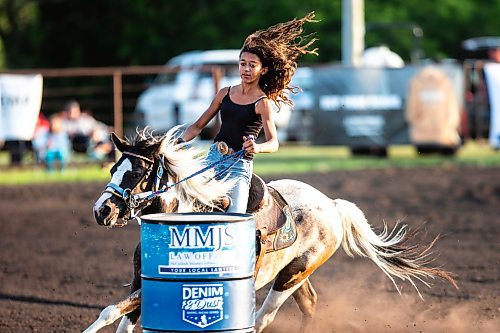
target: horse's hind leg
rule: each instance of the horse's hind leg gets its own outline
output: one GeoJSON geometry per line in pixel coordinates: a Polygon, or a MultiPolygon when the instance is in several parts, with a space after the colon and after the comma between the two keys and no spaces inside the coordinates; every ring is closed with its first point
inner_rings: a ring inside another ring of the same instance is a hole
{"type": "Polygon", "coordinates": [[[303,314],[302,323],[302,332],[305,333],[311,325],[317,299],[317,295],[309,281],[309,276],[334,253],[334,249],[330,247],[325,247],[318,243],[317,246],[309,248],[303,255],[294,259],[284,268],[279,273],[274,281],[273,286],[264,303],[257,313],[256,322],[256,327],[261,330],[271,323],[275,316],[279,308],[290,295],[297,293],[294,297],[298,304],[303,314]]]}
{"type": "Polygon", "coordinates": [[[304,283],[292,294],[299,307],[303,315],[302,314],[301,332],[305,333],[311,331],[313,315],[314,315],[316,309],[317,299],[317,294],[310,282],[307,278],[304,283]]]}
{"type": "Polygon", "coordinates": [[[279,291],[274,289],[276,282],[275,283],[269,292],[264,302],[260,308],[257,312],[256,317],[256,321],[255,332],[258,333],[262,332],[274,319],[279,309],[284,302],[301,286],[304,281],[301,282],[286,290],[279,291]]]}
{"type": "MultiPolygon", "coordinates": [[[[141,312],[140,305],[138,308],[131,312],[127,314],[122,318],[118,327],[115,333],[132,333],[135,326],[140,316],[141,312]]],[[[136,247],[134,253],[134,257],[133,261],[134,265],[134,274],[131,286],[131,293],[135,292],[141,288],[141,243],[139,242],[136,247]]]]}

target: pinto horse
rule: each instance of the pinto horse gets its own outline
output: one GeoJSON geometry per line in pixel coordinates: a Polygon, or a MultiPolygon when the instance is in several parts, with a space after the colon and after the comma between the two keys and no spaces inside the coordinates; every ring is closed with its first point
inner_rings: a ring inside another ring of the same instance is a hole
{"type": "MultiPolygon", "coordinates": [[[[349,256],[357,255],[369,258],[387,275],[399,292],[395,278],[409,282],[418,292],[417,281],[430,288],[429,279],[439,277],[457,287],[452,273],[430,265],[434,241],[425,246],[417,244],[413,240],[416,232],[409,231],[406,225],[397,224],[391,231],[385,226],[379,234],[373,230],[360,209],[353,203],[340,199],[331,199],[310,185],[290,179],[281,179],[269,183],[287,202],[297,229],[297,239],[289,248],[265,254],[255,280],[256,291],[274,280],[265,300],[256,314],[255,331],[262,332],[273,320],[281,305],[292,295],[302,313],[301,332],[311,332],[317,300],[317,295],[309,278],[314,271],[329,259],[341,245],[349,256]]],[[[212,169],[198,175],[199,170],[207,169],[202,154],[185,143],[178,143],[179,131],[175,128],[162,135],[156,135],[146,130],[137,133],[136,139],[127,142],[113,135],[113,142],[122,155],[111,170],[112,179],[93,207],[94,216],[97,223],[109,227],[117,226],[119,220],[125,220],[135,214],[134,210],[140,210],[144,213],[174,212],[190,212],[218,208],[216,202],[225,196],[231,184],[217,180],[212,169]]],[[[141,288],[140,269],[140,242],[134,254],[134,274],[129,297],[104,309],[98,318],[84,333],[95,332],[123,316],[116,332],[132,332],[140,314],[141,288]]]]}

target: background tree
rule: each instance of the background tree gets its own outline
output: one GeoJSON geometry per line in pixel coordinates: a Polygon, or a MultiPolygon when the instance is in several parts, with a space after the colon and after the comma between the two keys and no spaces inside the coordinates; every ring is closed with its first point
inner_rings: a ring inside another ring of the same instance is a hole
{"type": "Polygon", "coordinates": [[[15,68],[31,64],[31,59],[34,58],[34,51],[37,40],[37,36],[35,27],[37,22],[37,12],[38,6],[33,0],[0,0],[0,68],[4,66],[15,68]]]}
{"type": "MultiPolygon", "coordinates": [[[[257,0],[251,1],[227,0],[136,0],[132,1],[112,0],[0,0],[0,37],[3,43],[5,66],[9,68],[151,65],[163,64],[170,58],[189,49],[240,48],[244,37],[255,30],[302,15],[314,10],[321,21],[305,28],[317,32],[320,56],[303,59],[307,62],[339,62],[341,55],[341,0],[304,0],[300,1],[278,0],[257,0]]],[[[442,0],[438,1],[404,0],[365,0],[365,22],[370,23],[384,23],[386,28],[368,30],[366,36],[366,47],[385,43],[408,61],[413,45],[411,32],[393,24],[408,23],[419,25],[423,30],[422,47],[426,57],[439,58],[455,58],[460,56],[460,42],[466,38],[499,34],[497,16],[500,11],[500,0],[442,0]]]]}

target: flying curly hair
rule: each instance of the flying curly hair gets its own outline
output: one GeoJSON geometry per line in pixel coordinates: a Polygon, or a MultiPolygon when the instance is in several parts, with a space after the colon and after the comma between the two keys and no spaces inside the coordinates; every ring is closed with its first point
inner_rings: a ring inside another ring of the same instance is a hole
{"type": "Polygon", "coordinates": [[[296,93],[299,89],[290,85],[291,80],[297,68],[297,60],[301,55],[310,54],[318,55],[317,48],[312,48],[313,43],[318,39],[313,37],[314,34],[303,35],[303,27],[306,22],[318,22],[314,20],[315,14],[312,12],[301,18],[274,25],[264,30],[257,31],[247,37],[242,48],[240,53],[247,52],[257,55],[260,59],[264,67],[268,67],[268,72],[261,76],[259,82],[259,86],[270,100],[271,100],[280,108],[281,104],[285,104],[293,106],[293,102],[288,96],[289,93],[296,93]]]}

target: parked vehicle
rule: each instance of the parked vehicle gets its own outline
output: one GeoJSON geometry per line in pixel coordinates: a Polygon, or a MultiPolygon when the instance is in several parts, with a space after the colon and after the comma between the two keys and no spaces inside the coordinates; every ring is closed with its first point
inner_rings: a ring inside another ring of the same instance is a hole
{"type": "Polygon", "coordinates": [[[487,36],[470,38],[462,41],[461,45],[463,53],[462,55],[464,63],[466,93],[465,91],[467,117],[465,126],[467,130],[463,133],[466,138],[480,139],[490,137],[490,130],[494,124],[492,112],[491,103],[489,99],[488,86],[484,70],[485,64],[489,62],[500,63],[500,36],[487,36]]]}
{"type": "MultiPolygon", "coordinates": [[[[166,130],[180,124],[188,124],[194,122],[208,107],[215,94],[215,85],[210,66],[218,66],[223,73],[218,86],[221,87],[239,84],[241,80],[238,67],[240,49],[226,49],[224,50],[192,51],[181,54],[168,61],[166,65],[176,70],[172,73],[159,74],[152,85],[139,96],[136,107],[135,114],[137,126],[142,127],[148,126],[155,130],[166,130]]],[[[286,128],[290,117],[291,109],[283,106],[281,111],[275,117],[275,122],[278,129],[278,135],[281,140],[286,139],[286,128]]],[[[210,139],[215,136],[215,118],[206,127],[201,135],[201,139],[210,139]]]]}
{"type": "MultiPolygon", "coordinates": [[[[219,66],[223,72],[220,84],[221,86],[235,84],[239,81],[238,66],[239,50],[213,50],[211,51],[190,51],[177,56],[168,61],[166,65],[171,67],[176,71],[172,73],[159,74],[152,85],[139,96],[136,107],[135,116],[139,127],[148,126],[155,130],[167,130],[176,125],[192,122],[206,109],[215,93],[211,70],[206,66],[219,66]]],[[[207,126],[208,131],[213,126],[213,122],[207,126]]]]}

